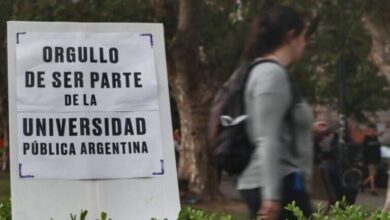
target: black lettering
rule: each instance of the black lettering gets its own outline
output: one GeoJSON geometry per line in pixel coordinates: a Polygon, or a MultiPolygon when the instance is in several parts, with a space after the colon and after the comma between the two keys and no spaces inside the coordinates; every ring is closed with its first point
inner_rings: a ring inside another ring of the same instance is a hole
{"type": "Polygon", "coordinates": [[[53,72],[52,77],[53,77],[53,81],[52,84],[53,88],[57,88],[61,87],[61,80],[58,78],[62,75],[61,74],[60,72],[53,72]]]}
{"type": "Polygon", "coordinates": [[[47,153],[47,147],[46,143],[40,143],[40,147],[41,153],[40,151],[41,155],[46,155],[47,153]]]}
{"type": "Polygon", "coordinates": [[[88,51],[87,47],[78,47],[78,60],[83,63],[87,62],[88,51]]]}
{"type": "Polygon", "coordinates": [[[110,143],[107,143],[106,141],[105,146],[105,154],[107,155],[111,155],[110,147],[110,143]]]}
{"type": "Polygon", "coordinates": [[[46,62],[51,62],[52,60],[52,48],[48,46],[44,46],[46,47],[43,47],[43,61],[46,62]]]}
{"type": "Polygon", "coordinates": [[[31,118],[23,118],[23,132],[24,136],[32,136],[33,132],[33,119],[31,118]]]}
{"type": "Polygon", "coordinates": [[[112,125],[111,124],[112,128],[112,135],[117,136],[121,135],[122,130],[121,129],[121,120],[118,118],[113,118],[111,119],[112,125]]]}
{"type": "Polygon", "coordinates": [[[121,78],[119,73],[115,72],[113,72],[112,75],[112,88],[121,88],[121,82],[120,78],[121,78]]]}
{"type": "Polygon", "coordinates": [[[92,47],[90,47],[90,55],[89,53],[90,57],[90,62],[93,63],[97,63],[97,59],[94,58],[94,48],[92,47]]]}
{"type": "Polygon", "coordinates": [[[28,150],[30,149],[30,145],[27,143],[23,143],[23,154],[26,155],[28,150]]]}
{"type": "MultiPolygon", "coordinates": [[[[52,146],[50,142],[49,144],[49,155],[57,155],[58,154],[58,149],[57,150],[56,152],[54,152],[52,146]]],[[[58,147],[58,143],[56,143],[56,148],[58,148],[58,147]]]]}
{"type": "Polygon", "coordinates": [[[131,73],[129,72],[123,72],[124,77],[125,75],[125,80],[126,88],[129,88],[130,86],[130,79],[131,73]]]}
{"type": "Polygon", "coordinates": [[[134,84],[136,88],[141,88],[143,87],[141,83],[140,85],[141,77],[140,79],[141,73],[142,72],[134,72],[134,84]]]}
{"type": "Polygon", "coordinates": [[[79,105],[78,98],[78,94],[73,94],[73,105],[78,106],[79,105]]]}
{"type": "Polygon", "coordinates": [[[118,53],[118,49],[116,48],[110,48],[109,51],[109,58],[111,63],[118,63],[119,58],[118,53]]]}
{"type": "Polygon", "coordinates": [[[145,141],[143,141],[142,144],[142,153],[148,153],[148,149],[145,141]]]}
{"type": "Polygon", "coordinates": [[[39,136],[46,136],[46,120],[45,118],[39,119],[37,117],[36,122],[36,135],[39,136]]]}
{"type": "Polygon", "coordinates": [[[66,50],[67,62],[72,63],[76,62],[75,48],[73,47],[68,47],[66,50]]]}
{"type": "Polygon", "coordinates": [[[63,136],[65,135],[66,119],[56,119],[57,128],[58,134],[59,136],[63,136]]]}
{"type": "Polygon", "coordinates": [[[69,136],[77,136],[77,132],[75,131],[76,129],[76,122],[77,118],[70,118],[68,119],[69,121],[69,136]]]}
{"type": "Polygon", "coordinates": [[[74,148],[74,143],[70,143],[69,155],[76,155],[75,146],[74,148]]]}
{"type": "Polygon", "coordinates": [[[34,72],[30,71],[26,71],[25,74],[25,86],[26,88],[33,87],[34,87],[34,72]]]}
{"type": "Polygon", "coordinates": [[[119,154],[119,143],[116,142],[112,144],[112,148],[113,154],[119,154]]]}
{"type": "Polygon", "coordinates": [[[60,153],[60,147],[59,143],[57,143],[55,144],[56,148],[56,153],[54,154],[59,155],[60,153]]]}
{"type": "Polygon", "coordinates": [[[138,142],[133,142],[133,153],[140,153],[140,143],[138,142]]]}
{"type": "Polygon", "coordinates": [[[100,63],[107,63],[107,61],[104,57],[104,52],[103,48],[100,47],[99,49],[100,59],[100,63]]]}
{"type": "Polygon", "coordinates": [[[93,154],[94,155],[95,154],[95,150],[94,143],[93,142],[89,142],[89,154],[93,154]]]}
{"type": "Polygon", "coordinates": [[[146,134],[146,123],[144,118],[136,118],[136,125],[137,133],[138,135],[142,135],[146,134]]]}
{"type": "Polygon", "coordinates": [[[104,153],[103,144],[104,143],[98,142],[97,145],[96,149],[97,147],[97,154],[99,154],[99,155],[104,153]]]}
{"type": "Polygon", "coordinates": [[[66,71],[63,73],[64,77],[64,88],[72,88],[72,86],[70,82],[71,82],[71,76],[72,72],[66,71]]]}
{"type": "Polygon", "coordinates": [[[90,134],[89,119],[87,118],[81,118],[79,119],[80,121],[80,135],[84,136],[85,135],[89,136],[90,134]]]}
{"type": "Polygon", "coordinates": [[[91,88],[95,88],[95,81],[96,83],[99,79],[99,74],[96,72],[91,72],[90,74],[91,78],[90,82],[91,80],[91,88]]]}
{"type": "Polygon", "coordinates": [[[124,135],[134,135],[134,132],[131,119],[130,118],[126,118],[125,121],[124,131],[124,135]]]}
{"type": "Polygon", "coordinates": [[[64,61],[64,49],[61,47],[56,47],[54,48],[55,52],[55,61],[56,63],[60,62],[63,63],[64,61]]]}
{"type": "Polygon", "coordinates": [[[91,95],[90,105],[93,106],[97,106],[96,98],[94,94],[91,95]]]}
{"type": "Polygon", "coordinates": [[[63,155],[67,155],[68,153],[67,144],[65,143],[61,143],[61,147],[60,145],[61,150],[61,154],[63,155]]]}
{"type": "Polygon", "coordinates": [[[81,144],[81,153],[80,154],[82,155],[87,154],[87,148],[85,143],[83,141],[81,144]]]}
{"type": "Polygon", "coordinates": [[[65,106],[70,106],[72,102],[72,98],[70,94],[65,94],[64,96],[65,106]]]}
{"type": "Polygon", "coordinates": [[[49,120],[48,118],[49,126],[49,135],[52,136],[54,135],[54,125],[53,120],[51,117],[49,120]]]}
{"type": "Polygon", "coordinates": [[[104,118],[104,124],[105,128],[104,126],[105,130],[105,136],[109,136],[110,134],[109,119],[110,118],[104,118]]]}
{"type": "Polygon", "coordinates": [[[40,88],[44,88],[45,86],[43,83],[44,79],[43,75],[46,73],[42,71],[38,71],[37,74],[37,87],[40,88]]]}
{"type": "Polygon", "coordinates": [[[79,71],[75,71],[74,74],[75,86],[74,84],[75,88],[81,88],[85,87],[83,85],[83,73],[79,71]]]}
{"type": "Polygon", "coordinates": [[[101,136],[102,134],[102,129],[101,124],[102,122],[100,118],[94,118],[92,121],[92,123],[94,127],[94,129],[92,131],[93,135],[97,136],[101,136]]]}
{"type": "Polygon", "coordinates": [[[35,140],[32,144],[32,149],[31,147],[32,151],[31,151],[33,155],[37,155],[38,153],[38,144],[35,140]]]}
{"type": "Polygon", "coordinates": [[[110,86],[107,74],[108,73],[104,72],[102,73],[101,88],[110,88],[110,86]]]}

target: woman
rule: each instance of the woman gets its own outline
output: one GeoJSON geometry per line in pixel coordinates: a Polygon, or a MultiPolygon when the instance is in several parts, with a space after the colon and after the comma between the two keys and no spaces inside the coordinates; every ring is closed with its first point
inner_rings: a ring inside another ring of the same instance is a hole
{"type": "Polygon", "coordinates": [[[303,18],[295,9],[285,6],[279,6],[269,10],[263,14],[261,19],[257,20],[252,48],[256,59],[266,59],[274,61],[259,64],[251,70],[246,86],[245,95],[245,106],[248,117],[247,129],[250,139],[257,146],[248,166],[238,178],[237,186],[250,211],[250,219],[255,219],[259,217],[263,220],[284,219],[294,219],[289,212],[283,208],[293,201],[302,209],[305,216],[309,216],[311,212],[310,201],[306,190],[311,174],[313,157],[312,136],[312,125],[313,119],[312,112],[309,106],[299,95],[298,89],[293,89],[285,68],[290,64],[298,61],[306,44],[305,40],[306,28],[303,18]]]}

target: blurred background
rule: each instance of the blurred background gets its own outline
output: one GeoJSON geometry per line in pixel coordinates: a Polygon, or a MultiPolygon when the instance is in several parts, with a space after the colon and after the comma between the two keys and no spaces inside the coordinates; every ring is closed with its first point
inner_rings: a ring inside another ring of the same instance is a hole
{"type": "MultiPolygon", "coordinates": [[[[390,159],[390,77],[390,0],[195,0],[34,0],[0,0],[1,29],[0,34],[0,145],[1,151],[0,198],[9,198],[8,149],[8,139],[7,73],[6,41],[6,20],[35,21],[112,22],[158,22],[164,24],[171,104],[178,169],[179,184],[183,201],[190,204],[209,201],[232,200],[240,202],[231,184],[232,178],[222,174],[222,180],[214,166],[212,150],[207,141],[207,127],[210,104],[217,89],[240,64],[251,59],[250,54],[245,53],[253,19],[267,9],[277,4],[291,5],[301,10],[305,15],[309,29],[308,44],[302,61],[295,66],[291,66],[290,71],[299,82],[312,106],[317,120],[324,120],[335,124],[342,120],[345,142],[352,150],[345,155],[351,155],[358,167],[363,162],[358,159],[363,157],[361,149],[368,125],[374,123],[381,143],[382,159],[380,163],[376,183],[380,189],[377,198],[363,193],[359,193],[358,202],[380,206],[384,204],[388,177],[387,172],[390,159]]],[[[235,204],[232,209],[240,206],[235,204]]],[[[230,207],[224,203],[223,207],[230,207]]]]}

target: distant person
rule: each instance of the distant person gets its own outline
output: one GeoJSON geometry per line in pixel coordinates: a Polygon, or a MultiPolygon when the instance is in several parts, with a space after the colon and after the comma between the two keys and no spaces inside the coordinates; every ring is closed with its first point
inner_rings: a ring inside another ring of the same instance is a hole
{"type": "MultiPolygon", "coordinates": [[[[237,187],[250,212],[250,219],[263,219],[267,220],[284,219],[297,219],[289,212],[283,208],[294,200],[303,212],[304,216],[308,217],[312,211],[307,189],[311,175],[313,158],[312,127],[313,117],[311,108],[305,100],[300,96],[298,88],[293,86],[286,68],[289,64],[297,62],[300,58],[306,43],[306,26],[303,17],[293,8],[285,6],[277,6],[263,13],[261,18],[257,20],[253,35],[252,45],[246,49],[252,49],[251,53],[255,59],[267,59],[275,62],[264,62],[254,67],[251,71],[246,85],[245,96],[245,108],[248,116],[247,131],[251,141],[256,147],[248,166],[239,176],[237,182],[237,187]]],[[[314,130],[319,130],[316,126],[314,130]]]]}
{"type": "Polygon", "coordinates": [[[340,176],[338,171],[337,158],[337,154],[338,136],[335,132],[333,133],[325,134],[326,136],[322,138],[316,135],[314,140],[315,148],[315,164],[318,166],[321,179],[320,179],[325,191],[325,195],[327,200],[327,210],[336,203],[335,202],[339,200],[342,193],[342,186],[340,176]]]}
{"type": "Polygon", "coordinates": [[[377,173],[378,165],[381,159],[380,142],[379,142],[377,134],[375,125],[369,125],[369,127],[363,141],[364,148],[363,149],[363,156],[366,164],[368,168],[368,176],[363,183],[364,186],[368,184],[370,185],[370,190],[372,195],[377,195],[375,180],[377,173]]]}

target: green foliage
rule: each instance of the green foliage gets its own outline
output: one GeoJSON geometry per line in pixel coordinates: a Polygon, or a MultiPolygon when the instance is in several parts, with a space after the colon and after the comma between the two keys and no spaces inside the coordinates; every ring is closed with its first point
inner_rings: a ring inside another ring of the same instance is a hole
{"type": "MultiPolygon", "coordinates": [[[[310,219],[315,220],[346,220],[344,219],[353,220],[364,220],[368,219],[375,220],[390,220],[390,213],[382,211],[380,208],[374,211],[371,211],[367,208],[362,207],[357,205],[349,205],[344,201],[339,201],[334,204],[336,205],[331,206],[329,210],[326,212],[323,206],[319,206],[317,211],[312,215],[310,219]]],[[[295,201],[286,207],[286,210],[291,211],[298,220],[308,220],[308,218],[304,217],[301,209],[295,205],[295,201]]]]}
{"type": "Polygon", "coordinates": [[[190,208],[186,208],[182,210],[181,211],[179,214],[178,220],[232,220],[232,218],[230,215],[226,215],[208,214],[204,212],[205,211],[190,208]]]}
{"type": "Polygon", "coordinates": [[[390,31],[390,5],[388,0],[371,0],[369,1],[362,1],[363,6],[365,14],[373,21],[378,25],[390,31]]]}
{"type": "MultiPolygon", "coordinates": [[[[389,7],[385,0],[374,0],[378,5],[368,1],[352,0],[328,0],[320,1],[304,0],[300,1],[286,0],[278,0],[271,4],[285,4],[292,5],[304,11],[308,21],[317,13],[322,18],[317,32],[313,35],[308,44],[306,53],[301,63],[292,69],[301,84],[305,94],[312,103],[332,104],[335,108],[338,98],[338,84],[340,80],[336,74],[343,65],[343,77],[345,81],[346,99],[346,111],[349,116],[360,116],[364,112],[373,112],[390,108],[390,90],[386,89],[388,83],[382,75],[378,74],[378,70],[366,60],[371,47],[371,38],[365,29],[362,20],[363,15],[368,15],[373,18],[387,19],[390,15],[385,9],[389,7]],[[346,41],[341,39],[344,34],[346,41]]],[[[46,21],[116,22],[163,22],[166,32],[166,38],[168,49],[177,31],[179,1],[171,1],[115,0],[109,1],[95,0],[67,1],[51,0],[40,0],[34,1],[18,0],[14,2],[7,0],[8,4],[14,7],[12,19],[19,20],[46,21]]],[[[204,74],[211,76],[215,81],[210,84],[219,84],[236,68],[242,57],[242,51],[252,18],[257,13],[252,1],[246,0],[236,1],[214,0],[207,0],[202,2],[201,9],[194,20],[194,29],[199,30],[199,38],[196,43],[199,49],[199,54],[204,74]]]]}
{"type": "MultiPolygon", "coordinates": [[[[86,210],[81,210],[80,212],[80,216],[79,220],[86,220],[86,215],[87,217],[88,211],[86,210]]],[[[107,213],[103,212],[101,212],[101,214],[100,219],[95,219],[97,220],[113,220],[110,218],[108,219],[107,217],[107,213]]],[[[71,214],[70,213],[71,220],[78,220],[77,217],[77,215],[71,214]]]]}
{"type": "Polygon", "coordinates": [[[0,220],[10,220],[12,219],[11,204],[11,200],[9,199],[7,200],[6,200],[0,203],[0,220]]]}
{"type": "MultiPolygon", "coordinates": [[[[337,107],[338,101],[340,81],[344,81],[344,88],[346,97],[345,102],[345,108],[347,116],[352,116],[358,119],[362,119],[363,112],[375,112],[379,110],[387,110],[390,106],[390,92],[388,88],[389,83],[384,76],[379,73],[379,70],[370,63],[367,58],[370,52],[372,44],[372,40],[364,26],[362,18],[367,11],[364,5],[364,1],[354,0],[337,0],[335,1],[322,1],[315,6],[308,7],[306,10],[313,11],[321,16],[321,21],[317,31],[309,40],[302,62],[292,68],[292,71],[300,83],[304,93],[312,103],[321,104],[329,104],[335,108],[337,107]]],[[[300,5],[300,3],[295,3],[295,5],[300,5]]]]}

